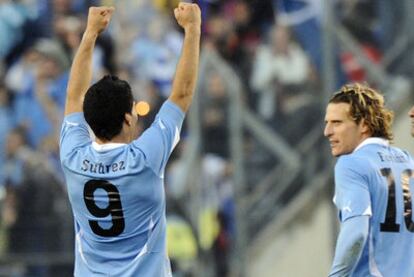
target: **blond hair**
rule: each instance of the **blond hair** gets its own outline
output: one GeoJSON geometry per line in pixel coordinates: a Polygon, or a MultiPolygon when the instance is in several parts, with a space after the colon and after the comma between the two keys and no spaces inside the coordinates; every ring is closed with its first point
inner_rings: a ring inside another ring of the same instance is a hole
{"type": "Polygon", "coordinates": [[[344,86],[336,93],[332,97],[329,101],[329,103],[346,103],[350,104],[350,116],[358,125],[362,119],[363,119],[368,126],[372,137],[380,137],[392,141],[393,137],[391,128],[394,115],[392,111],[386,108],[384,104],[384,99],[383,95],[367,85],[358,83],[354,83],[352,84],[348,84],[344,86]]]}

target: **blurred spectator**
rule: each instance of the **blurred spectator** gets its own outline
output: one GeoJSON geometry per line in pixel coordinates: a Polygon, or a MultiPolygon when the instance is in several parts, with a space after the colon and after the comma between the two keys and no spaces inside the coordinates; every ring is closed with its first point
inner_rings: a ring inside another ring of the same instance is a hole
{"type": "Polygon", "coordinates": [[[79,45],[82,37],[83,24],[82,20],[78,17],[74,16],[61,16],[55,18],[54,23],[54,36],[64,49],[67,56],[68,60],[72,60],[79,45]]]}
{"type": "Polygon", "coordinates": [[[15,1],[9,0],[1,0],[0,3],[0,58],[4,59],[12,52],[14,47],[18,45],[24,38],[24,29],[26,21],[29,17],[28,12],[24,6],[19,3],[15,1]]]}
{"type": "Polygon", "coordinates": [[[215,48],[221,55],[224,59],[228,61],[233,68],[241,75],[243,81],[250,74],[251,58],[253,52],[260,39],[259,31],[256,27],[256,25],[252,25],[252,9],[248,1],[229,1],[222,4],[222,6],[217,13],[208,18],[205,27],[207,38],[207,46],[215,48]]]}
{"type": "MultiPolygon", "coordinates": [[[[74,56],[82,38],[83,31],[85,26],[83,18],[79,16],[69,15],[62,15],[60,16],[55,16],[53,24],[54,31],[54,35],[53,39],[60,44],[65,53],[67,60],[71,61],[74,56]]],[[[96,43],[97,45],[94,51],[93,63],[94,71],[94,79],[98,79],[107,74],[114,74],[116,70],[115,61],[115,46],[111,36],[107,33],[100,35],[96,43]]]]}
{"type": "Polygon", "coordinates": [[[224,58],[228,47],[227,45],[229,39],[230,41],[232,34],[232,27],[230,22],[225,18],[219,14],[212,14],[207,20],[204,24],[205,28],[206,35],[204,43],[206,47],[209,47],[217,49],[219,53],[224,54],[223,56],[224,58]]]}
{"type": "Polygon", "coordinates": [[[15,94],[14,108],[16,113],[17,124],[27,127],[29,143],[36,148],[39,147],[43,139],[52,134],[57,134],[60,129],[60,123],[63,113],[63,108],[68,77],[68,61],[61,47],[54,40],[39,40],[34,47],[34,51],[39,54],[33,72],[32,83],[25,90],[15,94]]]}
{"type": "Polygon", "coordinates": [[[33,153],[27,143],[26,134],[24,128],[20,127],[16,127],[7,134],[5,149],[5,153],[6,157],[4,168],[4,173],[7,186],[17,186],[22,183],[24,174],[23,170],[23,166],[28,157],[33,153]]]}
{"type": "Polygon", "coordinates": [[[202,107],[202,134],[204,149],[202,150],[206,153],[213,153],[225,158],[229,157],[229,139],[228,130],[229,130],[227,121],[228,119],[228,93],[227,88],[222,76],[215,72],[210,72],[207,76],[206,83],[204,87],[202,107]]]}
{"type": "MultiPolygon", "coordinates": [[[[8,250],[10,254],[16,254],[31,255],[39,253],[57,253],[63,251],[63,247],[69,245],[64,240],[71,240],[71,236],[61,237],[66,233],[63,228],[69,228],[68,221],[70,217],[66,197],[58,181],[53,174],[53,170],[42,155],[31,150],[25,142],[25,135],[22,128],[17,128],[9,134],[7,141],[6,183],[7,189],[5,204],[2,214],[2,219],[8,231],[8,250]]],[[[59,272],[51,273],[53,269],[43,265],[28,267],[24,276],[53,276],[59,272]]]]}
{"type": "Polygon", "coordinates": [[[183,158],[183,152],[186,149],[188,140],[181,139],[181,142],[177,146],[171,155],[166,171],[166,197],[170,199],[168,206],[174,206],[169,204],[174,204],[185,198],[189,190],[186,186],[187,184],[185,183],[186,177],[187,172],[185,171],[186,167],[185,162],[183,158]]]}
{"type": "Polygon", "coordinates": [[[360,43],[372,45],[378,45],[376,34],[377,18],[377,9],[375,8],[377,5],[376,1],[370,0],[362,0],[358,1],[338,1],[337,6],[340,12],[341,22],[352,34],[360,43]]]}
{"type": "Polygon", "coordinates": [[[66,192],[66,187],[64,181],[64,176],[59,157],[59,143],[54,135],[49,135],[43,139],[42,143],[40,146],[40,151],[44,156],[45,162],[46,160],[51,170],[50,174],[54,177],[63,188],[66,192]]]}
{"type": "Polygon", "coordinates": [[[224,58],[228,60],[238,73],[242,76],[242,80],[244,80],[249,76],[252,56],[253,56],[254,50],[260,41],[259,31],[256,25],[252,25],[252,13],[253,9],[248,1],[228,1],[223,8],[225,18],[230,21],[232,28],[232,32],[227,44],[227,49],[221,49],[224,58]]]}
{"type": "Polygon", "coordinates": [[[254,63],[253,70],[250,81],[251,87],[259,96],[257,109],[259,114],[266,120],[273,118],[278,110],[283,104],[283,97],[287,94],[302,90],[308,80],[310,70],[310,66],[306,55],[303,51],[291,38],[289,30],[284,26],[275,25],[272,29],[270,35],[270,41],[261,45],[257,50],[254,63]]]}
{"type": "Polygon", "coordinates": [[[283,109],[280,114],[279,120],[283,122],[283,124],[279,124],[277,131],[281,134],[290,145],[294,146],[298,146],[300,142],[302,142],[305,135],[312,130],[314,126],[319,126],[323,119],[322,111],[320,103],[320,96],[316,94],[314,90],[305,90],[307,91],[295,92],[286,95],[284,100],[283,109]],[[297,126],[308,126],[305,128],[297,128],[297,126]]]}
{"type": "Polygon", "coordinates": [[[158,14],[157,19],[152,20],[145,31],[136,38],[131,47],[133,62],[135,76],[141,80],[151,81],[157,86],[164,100],[167,97],[172,85],[172,81],[178,59],[180,52],[182,41],[182,35],[172,28],[163,14],[158,14]]]}
{"type": "Polygon", "coordinates": [[[229,223],[227,218],[222,212],[218,212],[219,232],[214,242],[213,247],[213,251],[215,266],[215,272],[216,276],[224,277],[229,276],[230,268],[230,254],[232,249],[232,245],[231,238],[228,232],[228,228],[227,226],[229,223]]]}
{"type": "Polygon", "coordinates": [[[89,0],[37,0],[37,8],[38,18],[36,23],[39,30],[40,30],[43,37],[51,37],[54,33],[54,22],[56,19],[61,17],[79,14],[85,14],[89,6],[95,4],[95,5],[99,4],[99,1],[89,0]]]}
{"type": "Polygon", "coordinates": [[[6,138],[7,136],[14,126],[14,121],[13,112],[10,106],[10,98],[11,96],[4,83],[0,82],[0,186],[4,186],[4,165],[6,157],[5,155],[6,151],[5,152],[6,138]]]}
{"type": "Polygon", "coordinates": [[[322,71],[322,36],[321,25],[323,13],[323,5],[322,0],[304,0],[300,1],[292,0],[273,0],[274,5],[277,12],[275,15],[277,19],[277,23],[291,28],[297,39],[308,55],[312,63],[316,67],[318,71],[322,71]]]}
{"type": "Polygon", "coordinates": [[[265,33],[274,25],[275,21],[275,8],[273,4],[274,0],[255,0],[251,1],[244,1],[250,5],[251,15],[251,24],[261,33],[259,34],[265,33]]]}
{"type": "Polygon", "coordinates": [[[208,250],[211,247],[219,231],[219,224],[217,216],[218,212],[224,214],[229,224],[225,226],[229,235],[234,235],[235,230],[234,217],[234,210],[231,206],[234,204],[233,193],[233,184],[231,180],[232,170],[232,166],[230,162],[216,155],[208,153],[204,155],[202,162],[202,175],[201,197],[200,205],[201,209],[200,220],[201,225],[199,230],[206,233],[200,233],[201,246],[208,250]],[[208,222],[212,225],[207,227],[208,222]]]}
{"type": "Polygon", "coordinates": [[[8,88],[15,94],[19,94],[24,92],[30,89],[33,84],[35,76],[35,71],[36,65],[39,59],[39,53],[32,48],[29,48],[24,51],[19,59],[14,63],[10,67],[5,76],[5,82],[8,88]]]}
{"type": "Polygon", "coordinates": [[[111,34],[114,38],[118,49],[128,50],[126,51],[121,51],[117,58],[120,65],[131,65],[132,59],[131,46],[134,40],[145,35],[145,31],[152,20],[157,17],[157,12],[153,5],[152,1],[142,0],[124,0],[121,2],[112,0],[114,1],[106,1],[115,6],[116,12],[113,17],[112,22],[113,23],[110,27],[111,34]]]}
{"type": "Polygon", "coordinates": [[[168,255],[171,261],[172,266],[173,276],[178,277],[184,277],[195,276],[190,273],[195,269],[194,265],[197,257],[198,251],[196,239],[192,229],[189,223],[183,218],[176,214],[172,213],[167,216],[167,231],[168,251],[168,255]]]}
{"type": "MultiPolygon", "coordinates": [[[[142,100],[147,101],[150,106],[150,110],[148,114],[145,116],[141,117],[143,124],[144,129],[145,129],[151,125],[155,118],[159,110],[164,102],[164,100],[159,90],[159,88],[155,82],[148,82],[145,91],[147,96],[143,99],[141,98],[137,98],[138,100],[142,100]]],[[[186,129],[186,126],[183,126],[182,131],[180,132],[185,133],[186,129]]]]}
{"type": "MultiPolygon", "coordinates": [[[[226,236],[226,247],[232,247],[236,230],[235,229],[235,207],[232,177],[233,172],[231,163],[219,156],[207,153],[202,158],[202,175],[201,177],[198,198],[195,202],[197,203],[197,226],[199,243],[201,250],[208,252],[218,245],[214,245],[220,240],[225,237],[218,238],[219,234],[226,236]]],[[[192,189],[185,187],[185,183],[179,183],[186,180],[184,175],[186,167],[181,157],[170,162],[166,176],[168,180],[167,185],[167,197],[170,197],[169,203],[170,209],[174,203],[178,206],[182,206],[182,199],[186,199],[188,192],[192,189]]],[[[184,210],[190,207],[184,204],[184,210]]],[[[184,147],[180,144],[181,148],[184,147]]]]}
{"type": "MultiPolygon", "coordinates": [[[[360,46],[363,54],[375,64],[379,64],[382,57],[376,35],[376,27],[377,18],[375,6],[378,4],[373,1],[343,1],[339,3],[343,14],[342,23],[348,30],[356,40],[360,46]]],[[[365,70],[358,60],[358,59],[351,51],[343,50],[340,56],[342,65],[347,78],[351,82],[364,82],[367,78],[365,70]]]]}
{"type": "Polygon", "coordinates": [[[231,178],[233,172],[231,163],[213,154],[206,154],[203,159],[202,164],[203,175],[202,198],[200,220],[205,224],[200,226],[200,239],[206,241],[201,241],[201,245],[208,249],[211,247],[214,258],[216,270],[216,276],[227,276],[229,268],[230,259],[229,255],[232,248],[235,234],[235,214],[233,184],[231,178]],[[209,219],[210,211],[214,216],[210,222],[214,227],[205,228],[209,219]]]}

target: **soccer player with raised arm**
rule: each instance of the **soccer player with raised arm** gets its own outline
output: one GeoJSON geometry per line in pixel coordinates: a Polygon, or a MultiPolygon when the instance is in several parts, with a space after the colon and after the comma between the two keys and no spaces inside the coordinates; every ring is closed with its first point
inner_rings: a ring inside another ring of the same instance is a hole
{"type": "Polygon", "coordinates": [[[329,276],[344,276],[365,277],[369,276],[396,277],[405,277],[414,276],[414,224],[412,214],[412,202],[411,193],[414,183],[414,161],[408,153],[389,144],[392,139],[391,127],[393,115],[384,105],[384,97],[370,87],[359,84],[351,84],[343,87],[330,100],[326,110],[324,135],[329,139],[332,155],[338,158],[335,168],[335,191],[334,202],[339,211],[340,229],[336,247],[334,260],[329,276]]]}
{"type": "Polygon", "coordinates": [[[177,66],[171,94],[159,111],[152,125],[139,136],[138,119],[135,109],[135,103],[128,83],[115,77],[107,76],[91,86],[92,55],[97,36],[108,27],[114,9],[110,7],[92,7],[89,11],[86,29],[72,65],[68,87],[64,118],[60,141],[60,157],[67,184],[68,193],[74,215],[76,238],[74,275],[79,277],[92,276],[133,276],[153,277],[171,276],[171,270],[166,248],[166,227],[164,181],[164,170],[168,159],[178,140],[185,113],[189,107],[194,93],[198,69],[201,19],[199,7],[195,4],[181,2],[174,11],[175,18],[185,32],[182,53],[177,66]],[[96,137],[93,142],[88,132],[88,125],[96,137]]]}

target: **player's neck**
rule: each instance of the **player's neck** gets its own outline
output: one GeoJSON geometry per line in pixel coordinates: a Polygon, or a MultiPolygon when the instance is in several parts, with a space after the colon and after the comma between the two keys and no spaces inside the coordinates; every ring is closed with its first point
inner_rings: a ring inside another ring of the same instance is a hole
{"type": "Polygon", "coordinates": [[[127,144],[131,141],[127,138],[128,137],[122,134],[120,134],[109,140],[101,139],[97,137],[96,136],[96,140],[95,138],[96,143],[101,144],[118,143],[123,143],[127,144]]]}

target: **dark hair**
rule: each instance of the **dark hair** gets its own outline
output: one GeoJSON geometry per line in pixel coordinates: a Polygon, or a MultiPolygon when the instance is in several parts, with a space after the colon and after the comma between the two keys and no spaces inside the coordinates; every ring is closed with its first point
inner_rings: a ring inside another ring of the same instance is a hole
{"type": "Polygon", "coordinates": [[[126,81],[122,80],[115,76],[111,76],[107,75],[89,88],[85,96],[83,106],[83,110],[85,119],[93,131],[96,137],[109,141],[121,132],[124,119],[126,113],[131,113],[133,102],[133,98],[130,85],[126,81]]]}
{"type": "Polygon", "coordinates": [[[352,84],[348,84],[344,86],[336,93],[332,97],[329,101],[329,103],[348,103],[350,106],[350,117],[358,124],[363,118],[371,131],[371,137],[378,137],[393,141],[393,136],[391,127],[393,119],[393,112],[385,107],[384,98],[380,93],[364,84],[356,83],[352,84]]]}

